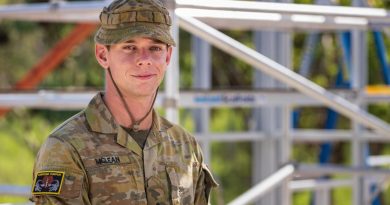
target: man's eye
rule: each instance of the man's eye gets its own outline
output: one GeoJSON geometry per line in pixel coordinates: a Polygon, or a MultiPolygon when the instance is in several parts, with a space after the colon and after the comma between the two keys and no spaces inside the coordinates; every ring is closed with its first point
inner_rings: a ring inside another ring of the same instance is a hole
{"type": "Polygon", "coordinates": [[[154,46],[149,49],[152,51],[161,51],[162,49],[163,48],[156,46],[154,46]]]}
{"type": "Polygon", "coordinates": [[[135,46],[127,45],[129,46],[124,46],[123,49],[128,50],[132,50],[130,51],[136,50],[136,47],[135,46]]]}

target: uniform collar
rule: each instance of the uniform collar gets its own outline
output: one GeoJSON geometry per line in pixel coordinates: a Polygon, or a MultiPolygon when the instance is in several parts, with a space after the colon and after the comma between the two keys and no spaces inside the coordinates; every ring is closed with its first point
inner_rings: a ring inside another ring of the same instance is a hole
{"type": "Polygon", "coordinates": [[[166,133],[169,128],[172,127],[172,124],[166,120],[159,116],[155,110],[153,110],[153,123],[151,132],[148,137],[146,141],[145,148],[143,149],[148,149],[158,144],[163,140],[162,133],[166,133]]]}
{"type": "Polygon", "coordinates": [[[99,92],[98,94],[94,96],[85,110],[86,118],[90,127],[92,131],[100,133],[108,134],[112,134],[117,133],[118,126],[116,123],[114,118],[105,104],[103,100],[103,96],[104,94],[103,92],[99,92]]]}
{"type": "MultiPolygon", "coordinates": [[[[90,102],[85,111],[87,121],[92,131],[104,134],[118,134],[116,139],[117,143],[132,150],[136,153],[142,153],[141,149],[131,136],[120,126],[116,123],[114,118],[105,104],[103,100],[104,92],[99,92],[90,102]]],[[[153,110],[153,126],[151,131],[146,142],[144,149],[148,149],[160,143],[163,139],[161,134],[166,133],[169,128],[173,126],[170,122],[163,118],[159,116],[155,110],[153,110]]]]}

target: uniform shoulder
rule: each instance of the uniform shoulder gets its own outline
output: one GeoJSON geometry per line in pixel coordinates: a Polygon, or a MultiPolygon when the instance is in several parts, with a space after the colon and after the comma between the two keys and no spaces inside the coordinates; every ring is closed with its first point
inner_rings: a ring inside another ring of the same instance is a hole
{"type": "Polygon", "coordinates": [[[169,125],[166,130],[167,138],[167,139],[171,140],[170,144],[180,145],[184,153],[193,153],[196,157],[196,161],[201,162],[203,161],[203,158],[201,149],[199,145],[199,144],[194,136],[184,128],[181,126],[173,123],[163,118],[162,119],[162,125],[169,125]]]}
{"type": "Polygon", "coordinates": [[[89,131],[88,126],[86,119],[84,110],[80,112],[71,117],[62,123],[53,130],[49,136],[50,137],[60,138],[62,140],[70,140],[74,136],[80,136],[81,133],[85,133],[89,131]]]}
{"type": "Polygon", "coordinates": [[[173,123],[169,121],[163,117],[160,117],[161,121],[161,124],[166,128],[166,132],[176,140],[181,141],[185,141],[196,142],[196,140],[194,136],[191,133],[181,126],[177,124],[173,123]]]}
{"type": "Polygon", "coordinates": [[[36,158],[35,167],[36,171],[54,168],[65,168],[68,170],[79,170],[81,166],[77,157],[76,151],[73,145],[77,138],[77,137],[81,136],[79,133],[86,129],[85,118],[84,112],[81,111],[64,122],[57,127],[52,132],[41,146],[36,158]]]}

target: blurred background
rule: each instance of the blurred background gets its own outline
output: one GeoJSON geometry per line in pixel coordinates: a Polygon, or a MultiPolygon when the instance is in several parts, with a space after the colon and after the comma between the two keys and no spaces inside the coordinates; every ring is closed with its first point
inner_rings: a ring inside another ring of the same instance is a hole
{"type": "MultiPolygon", "coordinates": [[[[343,205],[352,204],[390,204],[389,173],[375,170],[388,170],[390,161],[389,136],[360,137],[366,140],[354,140],[359,134],[370,133],[373,129],[358,125],[354,120],[339,114],[316,100],[312,100],[291,87],[270,77],[252,66],[180,28],[178,33],[179,43],[177,48],[179,72],[178,83],[180,94],[174,96],[179,101],[178,122],[195,135],[201,143],[206,159],[220,185],[212,194],[212,204],[227,204],[272,174],[287,163],[318,165],[307,173],[295,174],[283,180],[277,188],[256,200],[256,204],[272,205],[289,203],[294,205],[323,204],[343,205]],[[339,166],[339,170],[321,173],[321,164],[339,166]]],[[[32,169],[36,152],[52,130],[65,120],[80,111],[83,106],[49,105],[30,105],[26,97],[22,105],[4,106],[10,94],[32,94],[36,96],[54,93],[78,93],[88,97],[104,87],[104,73],[95,60],[93,36],[96,26],[89,24],[82,25],[71,22],[57,22],[22,20],[2,17],[0,8],[0,104],[2,108],[0,115],[0,203],[27,203],[32,179],[32,169]],[[76,28],[85,31],[76,41],[67,41],[76,28]],[[40,67],[51,67],[40,73],[40,67]],[[65,52],[62,58],[55,54],[65,52]],[[48,64],[56,60],[55,66],[48,64]]],[[[345,26],[334,26],[323,23],[311,28],[311,24],[288,21],[284,18],[274,23],[255,20],[239,24],[233,13],[229,27],[229,17],[216,22],[204,17],[199,17],[232,38],[272,59],[329,91],[344,97],[384,122],[390,123],[390,71],[388,65],[388,55],[390,31],[388,23],[378,24],[373,27],[355,28],[352,23],[345,26]]],[[[309,4],[341,6],[355,6],[386,9],[390,8],[390,1],[384,0],[281,0],[277,3],[309,4]]],[[[167,114],[168,110],[163,105],[163,96],[168,96],[167,87],[173,86],[166,82],[160,89],[161,95],[156,107],[161,114],[167,114]]],[[[36,3],[59,3],[55,1],[18,0],[0,0],[1,7],[13,4],[36,3]]],[[[89,101],[81,99],[81,104],[89,101]]]]}

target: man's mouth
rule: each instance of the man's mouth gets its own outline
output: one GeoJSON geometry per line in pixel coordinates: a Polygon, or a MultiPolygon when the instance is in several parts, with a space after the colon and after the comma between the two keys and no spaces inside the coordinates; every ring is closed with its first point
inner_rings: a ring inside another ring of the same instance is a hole
{"type": "Polygon", "coordinates": [[[141,80],[147,80],[153,77],[155,75],[151,74],[142,74],[140,75],[133,75],[133,77],[134,77],[141,80]]]}

